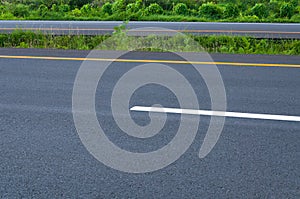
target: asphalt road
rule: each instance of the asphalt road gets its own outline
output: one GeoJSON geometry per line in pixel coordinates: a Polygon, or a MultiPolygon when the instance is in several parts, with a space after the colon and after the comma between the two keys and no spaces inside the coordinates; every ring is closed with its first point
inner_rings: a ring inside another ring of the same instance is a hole
{"type": "MultiPolygon", "coordinates": [[[[198,153],[211,117],[201,116],[200,126],[196,137],[192,145],[180,159],[165,168],[151,173],[135,174],[120,172],[106,166],[95,159],[82,144],[75,128],[72,113],[72,92],[75,78],[82,61],[70,60],[57,60],[35,59],[31,57],[6,57],[10,56],[85,57],[88,51],[39,50],[16,49],[0,49],[0,123],[0,183],[0,198],[7,198],[300,198],[300,122],[258,120],[252,119],[226,118],[224,129],[218,142],[209,155],[199,160],[198,153]]],[[[220,65],[218,67],[222,75],[227,95],[228,111],[300,116],[300,68],[283,67],[241,66],[220,65]]],[[[171,140],[178,127],[179,115],[168,115],[168,120],[162,132],[152,138],[138,139],[124,135],[113,121],[110,105],[110,96],[115,83],[122,74],[140,63],[128,62],[116,62],[108,70],[96,93],[96,108],[98,112],[98,121],[106,131],[108,137],[117,145],[129,151],[152,151],[165,145],[171,140]]],[[[170,91],[156,85],[148,85],[136,91],[129,105],[150,105],[159,103],[165,106],[176,107],[178,103],[170,91]]],[[[288,64],[300,65],[298,56],[231,55],[213,54],[212,58],[219,62],[238,62],[288,64]]],[[[202,79],[193,72],[192,67],[186,64],[167,64],[183,74],[195,88],[201,109],[209,110],[211,105],[207,89],[202,79]]],[[[128,59],[139,59],[172,60],[178,58],[170,53],[146,53],[134,52],[122,57],[128,59]]],[[[147,113],[131,113],[137,124],[147,124],[149,120],[147,113]]],[[[174,85],[179,86],[176,80],[170,80],[174,85]]]]}
{"type": "MultiPolygon", "coordinates": [[[[260,38],[293,38],[300,39],[300,24],[266,23],[217,23],[195,22],[129,22],[127,26],[130,29],[155,27],[150,30],[153,31],[160,32],[159,28],[169,29],[187,33],[206,35],[216,34],[221,35],[243,35],[252,36],[260,38]]],[[[64,34],[83,34],[87,35],[108,34],[112,33],[115,27],[123,23],[122,22],[110,21],[6,21],[0,21],[0,32],[4,32],[9,33],[16,29],[30,30],[35,31],[41,31],[45,33],[61,35],[64,34]]]]}

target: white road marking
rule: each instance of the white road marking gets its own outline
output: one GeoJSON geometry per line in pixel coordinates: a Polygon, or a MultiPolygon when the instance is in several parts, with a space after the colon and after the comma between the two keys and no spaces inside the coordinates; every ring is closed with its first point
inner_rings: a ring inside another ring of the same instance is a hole
{"type": "Polygon", "coordinates": [[[214,111],[202,110],[186,109],[172,108],[152,107],[139,106],[135,106],[129,109],[132,111],[146,112],[167,113],[183,114],[196,115],[214,116],[227,117],[241,118],[254,119],[270,120],[285,121],[293,121],[300,122],[300,116],[277,115],[267,114],[244,113],[238,112],[232,112],[214,111]]]}

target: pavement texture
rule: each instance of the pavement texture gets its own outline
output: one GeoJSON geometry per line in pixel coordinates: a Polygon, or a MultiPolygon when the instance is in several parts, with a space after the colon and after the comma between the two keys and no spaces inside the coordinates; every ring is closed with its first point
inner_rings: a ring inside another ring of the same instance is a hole
{"type": "MultiPolygon", "coordinates": [[[[165,168],[151,173],[139,174],[132,174],[118,171],[108,167],[95,159],[81,143],[74,124],[72,113],[72,92],[75,78],[82,61],[44,60],[0,58],[0,67],[0,198],[300,198],[300,122],[271,121],[250,119],[226,118],[225,126],[218,142],[209,155],[199,160],[198,153],[210,121],[210,117],[201,117],[200,126],[193,144],[181,158],[165,168]]],[[[275,114],[300,116],[300,68],[267,67],[218,66],[224,82],[227,98],[228,111],[275,114]]],[[[138,139],[125,135],[116,125],[111,114],[110,99],[114,84],[122,74],[139,63],[115,63],[111,64],[96,93],[98,120],[110,139],[117,145],[129,151],[147,152],[160,148],[170,141],[177,129],[180,115],[168,115],[168,120],[161,133],[149,139],[138,139]]],[[[129,104],[150,106],[159,103],[168,107],[178,107],[178,102],[173,94],[165,88],[155,85],[146,85],[135,92],[129,104]]],[[[222,61],[260,63],[281,63],[300,64],[298,56],[230,55],[212,54],[213,61],[222,61]]],[[[211,103],[205,83],[193,70],[191,66],[182,64],[168,64],[173,68],[181,72],[195,88],[201,109],[210,110],[211,103]]],[[[0,55],[56,56],[67,57],[85,57],[89,52],[83,51],[43,50],[31,49],[0,49],[0,55]]],[[[179,58],[171,53],[156,53],[132,52],[122,57],[133,59],[162,59],[173,60],[179,58]]],[[[144,125],[149,123],[148,113],[132,113],[133,119],[139,124],[144,125]]]]}

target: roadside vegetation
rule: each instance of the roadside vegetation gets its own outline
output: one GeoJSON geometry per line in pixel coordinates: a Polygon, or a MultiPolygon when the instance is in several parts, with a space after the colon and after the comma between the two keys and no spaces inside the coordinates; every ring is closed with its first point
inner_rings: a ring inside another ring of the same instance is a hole
{"type": "MultiPolygon", "coordinates": [[[[87,36],[83,35],[68,35],[58,36],[19,30],[15,31],[11,34],[0,34],[0,47],[9,48],[42,48],[65,49],[91,50],[97,48],[98,45],[112,37],[116,38],[109,45],[104,45],[99,49],[106,50],[131,50],[138,49],[138,46],[143,46],[142,42],[156,41],[157,45],[156,47],[149,49],[140,49],[138,50],[151,51],[163,51],[160,45],[165,43],[159,41],[160,38],[150,35],[145,38],[129,38],[124,31],[117,28],[115,32],[112,36],[108,35],[87,36]],[[128,46],[132,46],[133,49],[128,49],[128,46]],[[129,45],[123,45],[125,44],[131,44],[129,45]]],[[[189,35],[190,40],[185,39],[187,38],[177,37],[163,38],[164,42],[169,42],[172,44],[176,44],[176,49],[171,49],[174,51],[183,51],[187,52],[194,51],[199,52],[201,50],[197,49],[190,45],[191,40],[195,41],[204,49],[201,49],[210,53],[220,53],[243,54],[263,54],[300,55],[300,40],[286,39],[275,40],[271,39],[258,39],[249,37],[235,36],[195,36],[189,35]]]]}
{"type": "Polygon", "coordinates": [[[239,22],[300,22],[300,11],[299,0],[2,0],[0,3],[0,19],[16,19],[39,20],[119,20],[124,21],[128,20],[139,21],[216,21],[239,22]]]}

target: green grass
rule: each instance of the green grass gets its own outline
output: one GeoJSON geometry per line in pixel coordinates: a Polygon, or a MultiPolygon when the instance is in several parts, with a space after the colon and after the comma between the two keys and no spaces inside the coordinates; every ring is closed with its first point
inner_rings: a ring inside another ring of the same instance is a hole
{"type": "Polygon", "coordinates": [[[43,48],[64,49],[68,49],[89,50],[95,48],[100,43],[105,40],[109,36],[103,35],[95,36],[73,35],[56,36],[54,35],[38,33],[27,31],[16,30],[11,34],[0,34],[0,47],[9,48],[43,48]]]}
{"type": "Polygon", "coordinates": [[[126,32],[117,29],[115,34],[113,36],[103,35],[92,36],[78,35],[71,35],[57,36],[18,30],[13,32],[12,34],[0,34],[0,47],[5,48],[38,48],[67,49],[90,50],[100,47],[103,50],[133,50],[158,51],[165,51],[166,46],[169,51],[183,51],[187,52],[192,51],[206,51],[210,53],[252,54],[265,54],[288,55],[300,55],[300,40],[286,39],[258,39],[249,37],[239,36],[183,36],[165,37],[150,35],[146,37],[130,37],[126,35],[126,32]],[[151,47],[146,47],[148,43],[152,43],[151,47]]]}

